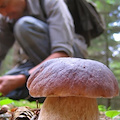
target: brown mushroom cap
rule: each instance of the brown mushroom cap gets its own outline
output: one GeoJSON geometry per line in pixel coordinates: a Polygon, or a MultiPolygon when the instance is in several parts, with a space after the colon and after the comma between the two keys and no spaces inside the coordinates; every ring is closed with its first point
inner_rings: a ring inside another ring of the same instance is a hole
{"type": "Polygon", "coordinates": [[[36,97],[40,97],[45,96],[43,97],[56,96],[63,96],[61,97],[68,96],[77,96],[93,98],[103,97],[107,97],[110,98],[114,96],[117,96],[119,92],[118,84],[116,79],[115,77],[109,68],[105,65],[104,64],[97,61],[87,59],[73,58],[54,58],[56,59],[49,60],[41,64],[39,68],[32,74],[28,80],[27,85],[28,88],[31,95],[31,96],[36,97]]]}

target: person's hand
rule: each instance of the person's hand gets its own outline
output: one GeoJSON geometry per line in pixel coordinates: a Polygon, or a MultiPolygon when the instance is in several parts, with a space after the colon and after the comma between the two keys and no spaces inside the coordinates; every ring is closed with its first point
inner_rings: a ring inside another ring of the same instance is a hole
{"type": "Polygon", "coordinates": [[[3,96],[6,95],[11,91],[17,88],[22,87],[25,83],[26,81],[26,77],[23,75],[8,75],[0,77],[0,94],[1,92],[3,96]]]}

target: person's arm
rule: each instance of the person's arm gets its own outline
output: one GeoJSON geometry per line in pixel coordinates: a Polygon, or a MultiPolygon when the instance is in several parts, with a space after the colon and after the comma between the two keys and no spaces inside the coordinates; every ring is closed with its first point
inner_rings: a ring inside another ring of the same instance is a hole
{"type": "MultiPolygon", "coordinates": [[[[25,75],[20,74],[18,75],[8,75],[0,77],[0,93],[4,94],[2,95],[5,96],[6,95],[11,91],[17,88],[21,87],[25,84],[27,80],[25,75]]],[[[55,58],[64,57],[68,57],[68,55],[64,52],[57,52],[55,53],[54,53],[49,56],[42,62],[38,65],[28,71],[30,75],[31,74],[39,67],[39,65],[48,60],[55,58]]]]}
{"type": "Polygon", "coordinates": [[[74,54],[73,49],[74,33],[75,35],[74,31],[74,27],[73,20],[64,0],[44,0],[44,4],[45,12],[47,17],[47,21],[49,28],[49,33],[51,44],[51,53],[57,52],[59,51],[63,51],[67,53],[70,57],[73,57],[74,54]]]}
{"type": "Polygon", "coordinates": [[[70,57],[64,52],[55,52],[57,53],[53,53],[49,56],[43,61],[41,63],[30,70],[29,71],[30,75],[31,74],[35,71],[34,70],[38,68],[40,64],[48,60],[61,57],[70,57]]]}

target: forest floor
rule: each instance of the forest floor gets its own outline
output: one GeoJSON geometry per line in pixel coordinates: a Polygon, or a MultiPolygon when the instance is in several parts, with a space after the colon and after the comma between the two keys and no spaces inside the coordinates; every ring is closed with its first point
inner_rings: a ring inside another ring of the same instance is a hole
{"type": "MultiPolygon", "coordinates": [[[[12,107],[8,105],[3,105],[0,110],[0,120],[38,120],[39,112],[40,114],[40,108],[42,107],[38,107],[32,108],[26,106],[16,107],[12,106],[12,107]]],[[[115,118],[110,118],[105,115],[105,112],[99,112],[99,120],[120,120],[120,116],[116,116],[115,118]]]]}
{"type": "MultiPolygon", "coordinates": [[[[0,112],[0,120],[38,120],[38,116],[40,112],[40,109],[31,109],[27,107],[19,107],[17,108],[10,109],[12,110],[10,111],[5,112],[4,110],[2,114],[0,112]]],[[[100,113],[99,117],[100,116],[99,120],[120,120],[120,116],[118,116],[114,118],[113,119],[106,116],[105,117],[105,113],[104,112],[100,112],[100,113]]]]}
{"type": "Polygon", "coordinates": [[[110,118],[105,115],[105,112],[100,112],[100,120],[120,120],[120,116],[116,116],[115,118],[110,118]]]}

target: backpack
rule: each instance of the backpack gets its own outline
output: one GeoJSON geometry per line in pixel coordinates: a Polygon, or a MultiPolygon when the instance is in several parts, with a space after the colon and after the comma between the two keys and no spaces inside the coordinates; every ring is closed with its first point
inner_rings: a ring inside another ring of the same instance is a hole
{"type": "MultiPolygon", "coordinates": [[[[72,16],[74,23],[75,27],[75,31],[76,33],[81,35],[85,38],[86,42],[87,45],[90,46],[90,40],[91,40],[97,37],[103,33],[105,29],[105,24],[103,20],[93,4],[88,2],[85,0],[65,0],[65,1],[72,16]]],[[[44,14],[45,14],[44,11],[43,4],[44,0],[40,0],[40,3],[44,14]]]]}

